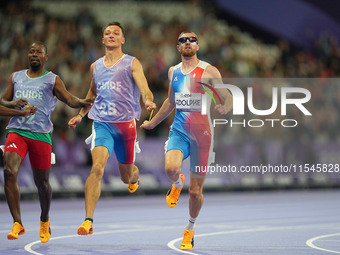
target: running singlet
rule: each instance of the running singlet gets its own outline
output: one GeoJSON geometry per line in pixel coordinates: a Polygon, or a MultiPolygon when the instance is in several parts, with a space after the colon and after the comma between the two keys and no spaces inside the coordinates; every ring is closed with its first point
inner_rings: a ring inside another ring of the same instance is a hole
{"type": "Polygon", "coordinates": [[[26,99],[31,106],[36,106],[37,110],[35,114],[27,117],[12,117],[7,125],[6,129],[17,129],[35,132],[48,133],[53,131],[53,125],[50,118],[51,114],[55,108],[58,99],[53,94],[53,89],[57,75],[51,72],[48,72],[38,77],[29,77],[27,74],[28,70],[23,70],[14,73],[12,82],[14,87],[13,100],[14,101],[21,99],[26,99]]]}
{"type": "Polygon", "coordinates": [[[198,82],[199,80],[200,82],[206,68],[209,64],[203,61],[199,61],[198,65],[188,74],[183,74],[181,68],[183,63],[180,63],[174,67],[174,69],[171,84],[174,93],[175,99],[176,108],[174,121],[170,129],[174,129],[179,132],[183,135],[189,138],[190,128],[192,132],[195,126],[202,128],[208,129],[210,133],[209,115],[202,115],[199,107],[199,111],[192,111],[180,110],[182,98],[194,94],[201,96],[200,94],[204,93],[200,88],[204,87],[198,82]],[[190,83],[191,78],[195,79],[190,83]]]}
{"type": "Polygon", "coordinates": [[[96,88],[97,96],[93,105],[88,115],[90,119],[107,122],[127,122],[135,119],[139,119],[141,111],[139,100],[140,98],[140,92],[132,76],[132,64],[134,57],[124,54],[121,59],[117,61],[117,63],[110,67],[106,67],[104,63],[104,57],[97,60],[94,65],[93,78],[96,88]]]}

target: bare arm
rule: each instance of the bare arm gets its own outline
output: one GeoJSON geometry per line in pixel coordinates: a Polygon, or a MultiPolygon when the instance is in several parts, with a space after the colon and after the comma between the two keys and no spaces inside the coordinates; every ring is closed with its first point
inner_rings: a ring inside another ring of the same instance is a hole
{"type": "MultiPolygon", "coordinates": [[[[224,100],[224,104],[222,105],[218,105],[214,108],[221,114],[227,114],[232,108],[233,104],[233,100],[232,96],[228,90],[226,89],[217,89],[218,93],[222,96],[224,100]]],[[[220,73],[216,67],[212,66],[208,66],[204,75],[203,78],[208,78],[211,85],[214,86],[214,84],[223,84],[222,78],[220,73]]]]}
{"type": "Polygon", "coordinates": [[[135,82],[141,94],[143,102],[145,106],[146,110],[150,112],[151,110],[156,108],[156,104],[153,101],[153,95],[148,86],[148,84],[145,76],[143,70],[141,63],[136,59],[134,59],[132,65],[132,75],[135,82]]]}
{"type": "MultiPolygon", "coordinates": [[[[70,129],[75,129],[76,126],[80,123],[82,119],[89,111],[92,106],[93,105],[87,105],[83,106],[77,116],[74,117],[69,120],[68,124],[70,129]]],[[[92,79],[91,80],[89,89],[85,99],[88,100],[94,101],[97,95],[96,92],[96,88],[95,84],[93,80],[93,74],[94,64],[92,64],[90,68],[91,75],[92,79]]]]}
{"type": "Polygon", "coordinates": [[[152,129],[155,127],[165,119],[175,108],[175,104],[173,90],[171,85],[171,81],[173,72],[173,68],[172,66],[169,70],[168,75],[170,81],[169,86],[168,93],[168,97],[163,103],[160,109],[151,121],[144,121],[144,123],[139,127],[146,129],[152,129]]]}
{"type": "Polygon", "coordinates": [[[69,106],[73,108],[79,108],[85,106],[91,106],[93,102],[92,100],[88,99],[80,99],[77,97],[73,95],[68,91],[67,91],[63,82],[59,77],[56,77],[56,79],[54,87],[53,92],[58,99],[63,102],[69,106]]]}
{"type": "Polygon", "coordinates": [[[1,105],[0,106],[0,116],[22,116],[26,117],[35,113],[36,111],[36,107],[34,106],[28,106],[23,110],[18,110],[5,107],[1,105]]]}
{"type": "Polygon", "coordinates": [[[13,78],[14,72],[10,77],[7,83],[7,86],[0,100],[0,104],[7,107],[14,108],[16,107],[20,109],[29,103],[28,101],[24,99],[20,99],[15,101],[12,101],[14,95],[14,91],[13,78]]]}

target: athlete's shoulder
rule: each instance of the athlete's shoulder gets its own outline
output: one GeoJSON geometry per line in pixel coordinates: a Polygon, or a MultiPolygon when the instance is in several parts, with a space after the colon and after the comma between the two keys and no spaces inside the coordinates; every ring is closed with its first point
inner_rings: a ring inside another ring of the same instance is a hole
{"type": "Polygon", "coordinates": [[[171,82],[174,71],[181,67],[181,63],[178,64],[174,66],[171,66],[168,71],[168,78],[171,82]]]}
{"type": "Polygon", "coordinates": [[[63,82],[59,76],[51,71],[48,71],[48,73],[46,73],[46,78],[51,82],[49,83],[55,84],[60,81],[63,82]]]}
{"type": "Polygon", "coordinates": [[[177,70],[181,68],[182,66],[182,62],[180,62],[180,63],[174,66],[173,65],[173,70],[177,70]]]}
{"type": "Polygon", "coordinates": [[[130,59],[138,59],[136,57],[128,54],[124,53],[123,58],[130,59]]]}
{"type": "Polygon", "coordinates": [[[131,70],[132,71],[143,67],[140,61],[135,57],[131,55],[127,54],[124,53],[124,54],[119,61],[119,62],[123,63],[128,69],[130,66],[131,70]]]}
{"type": "Polygon", "coordinates": [[[96,60],[91,64],[90,69],[91,73],[93,73],[93,72],[96,66],[97,68],[99,64],[100,65],[104,65],[104,56],[101,57],[96,60]]]}
{"type": "Polygon", "coordinates": [[[48,71],[49,72],[45,74],[47,75],[60,77],[58,75],[51,71],[48,71]]]}
{"type": "Polygon", "coordinates": [[[130,62],[131,62],[132,65],[136,65],[137,64],[142,65],[138,58],[130,55],[125,54],[127,55],[124,56],[124,60],[125,59],[130,62]]]}
{"type": "Polygon", "coordinates": [[[12,73],[10,77],[10,81],[11,79],[12,81],[17,78],[20,77],[20,79],[21,79],[25,77],[28,70],[29,69],[22,69],[24,70],[19,70],[12,73]]]}
{"type": "Polygon", "coordinates": [[[92,65],[95,65],[99,63],[103,63],[104,61],[104,57],[106,56],[103,56],[99,58],[92,63],[92,65]]]}
{"type": "Polygon", "coordinates": [[[206,66],[205,71],[203,77],[206,78],[220,78],[221,76],[221,75],[218,69],[214,66],[209,64],[210,65],[206,66]]]}
{"type": "Polygon", "coordinates": [[[22,69],[24,70],[19,70],[12,73],[13,77],[15,75],[24,74],[28,72],[28,69],[22,69]]]}
{"type": "Polygon", "coordinates": [[[102,66],[103,65],[104,67],[104,60],[105,56],[103,56],[99,58],[92,63],[91,66],[93,66],[93,68],[97,66],[102,66]]]}
{"type": "Polygon", "coordinates": [[[200,67],[204,69],[208,68],[208,67],[212,65],[207,62],[200,60],[198,64],[198,67],[200,67]]]}

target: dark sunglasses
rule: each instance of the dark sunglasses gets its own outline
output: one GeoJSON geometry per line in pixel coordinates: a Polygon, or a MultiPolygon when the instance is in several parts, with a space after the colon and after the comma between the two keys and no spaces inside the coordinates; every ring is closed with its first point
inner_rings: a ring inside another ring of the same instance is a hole
{"type": "Polygon", "coordinates": [[[195,37],[182,37],[178,39],[178,42],[182,44],[185,44],[187,41],[188,39],[190,43],[198,42],[198,39],[195,37]]]}

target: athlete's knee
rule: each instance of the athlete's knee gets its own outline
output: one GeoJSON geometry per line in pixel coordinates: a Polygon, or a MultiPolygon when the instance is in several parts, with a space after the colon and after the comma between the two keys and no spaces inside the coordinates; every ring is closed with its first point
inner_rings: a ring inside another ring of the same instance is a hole
{"type": "Polygon", "coordinates": [[[43,178],[45,179],[35,180],[37,181],[35,181],[37,189],[39,190],[37,191],[44,192],[52,191],[50,190],[52,189],[48,180],[48,179],[43,178]]]}
{"type": "Polygon", "coordinates": [[[7,165],[5,165],[4,168],[4,176],[5,180],[16,180],[18,172],[17,169],[14,168],[7,165]]]}
{"type": "Polygon", "coordinates": [[[171,163],[167,163],[166,165],[165,163],[165,170],[167,175],[170,176],[174,176],[180,173],[181,169],[180,166],[176,166],[176,165],[171,163]]]}
{"type": "Polygon", "coordinates": [[[17,154],[11,151],[4,153],[4,174],[5,180],[15,179],[16,180],[18,174],[19,168],[21,164],[21,157],[17,154]]]}
{"type": "Polygon", "coordinates": [[[49,179],[48,175],[43,174],[40,172],[41,173],[36,172],[34,175],[34,180],[36,187],[40,190],[44,190],[49,188],[49,179]]]}
{"type": "Polygon", "coordinates": [[[203,191],[201,187],[190,187],[189,190],[189,194],[191,199],[195,199],[195,200],[199,199],[203,197],[203,191]]]}
{"type": "Polygon", "coordinates": [[[104,172],[105,165],[104,165],[100,163],[97,163],[93,164],[91,171],[91,176],[92,174],[95,178],[99,179],[102,179],[104,172]]]}

